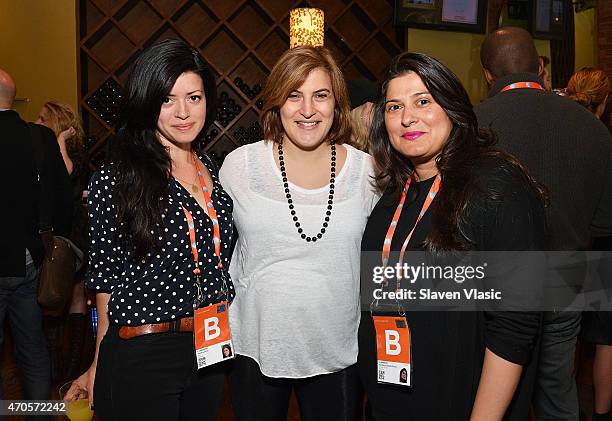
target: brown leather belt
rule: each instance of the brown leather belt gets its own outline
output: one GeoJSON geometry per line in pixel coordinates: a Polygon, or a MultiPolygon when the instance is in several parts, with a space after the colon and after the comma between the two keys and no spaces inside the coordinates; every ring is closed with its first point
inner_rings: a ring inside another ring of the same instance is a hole
{"type": "Polygon", "coordinates": [[[152,324],[148,324],[137,326],[121,326],[119,329],[119,337],[123,339],[129,339],[140,336],[150,334],[170,332],[193,332],[193,316],[172,321],[152,324]]]}

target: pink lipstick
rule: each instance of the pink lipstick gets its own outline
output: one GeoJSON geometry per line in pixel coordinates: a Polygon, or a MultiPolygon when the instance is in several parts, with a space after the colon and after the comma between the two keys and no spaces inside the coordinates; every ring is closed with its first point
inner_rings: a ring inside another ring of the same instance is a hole
{"type": "Polygon", "coordinates": [[[407,132],[403,133],[401,137],[407,140],[413,141],[415,140],[424,134],[425,134],[425,132],[417,131],[410,131],[412,132],[407,132]]]}

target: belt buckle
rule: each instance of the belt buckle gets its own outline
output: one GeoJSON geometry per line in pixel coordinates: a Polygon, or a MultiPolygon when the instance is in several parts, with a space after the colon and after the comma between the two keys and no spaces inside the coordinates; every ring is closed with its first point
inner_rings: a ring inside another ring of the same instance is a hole
{"type": "Polygon", "coordinates": [[[180,332],[181,323],[182,319],[176,319],[169,322],[168,323],[168,332],[180,332]]]}

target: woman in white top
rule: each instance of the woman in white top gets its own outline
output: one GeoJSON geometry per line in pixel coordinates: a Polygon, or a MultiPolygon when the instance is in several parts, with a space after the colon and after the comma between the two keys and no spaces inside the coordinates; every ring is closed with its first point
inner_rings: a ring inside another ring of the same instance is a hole
{"type": "Polygon", "coordinates": [[[357,357],[357,331],[360,317],[359,286],[360,243],[366,222],[377,198],[371,179],[373,168],[370,156],[342,142],[350,139],[350,112],[347,92],[342,73],[326,48],[298,47],[284,53],[272,70],[263,93],[265,101],[262,119],[265,140],[239,148],[227,156],[220,173],[221,182],[234,201],[234,220],[239,235],[230,269],[236,290],[236,298],[230,308],[230,323],[237,357],[231,377],[231,394],[237,420],[286,420],[290,392],[295,389],[303,421],[328,419],[338,421],[356,419],[360,406],[355,365],[357,357]]]}

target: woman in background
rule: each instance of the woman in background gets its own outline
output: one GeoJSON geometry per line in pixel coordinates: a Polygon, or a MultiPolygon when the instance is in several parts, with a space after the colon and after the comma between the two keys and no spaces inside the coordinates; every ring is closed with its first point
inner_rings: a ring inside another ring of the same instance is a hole
{"type": "Polygon", "coordinates": [[[43,125],[53,130],[56,136],[65,165],[69,174],[73,174],[75,167],[74,161],[79,159],[82,152],[85,135],[82,126],[80,117],[74,112],[70,106],[56,101],[50,101],[44,104],[35,123],[43,125]]]}
{"type": "MultiPolygon", "coordinates": [[[[36,122],[49,128],[55,133],[61,155],[73,185],[73,227],[71,231],[70,239],[82,250],[86,250],[86,210],[82,203],[82,194],[87,181],[82,173],[86,169],[81,167],[82,161],[84,140],[85,136],[80,118],[69,105],[54,101],[49,101],[43,105],[36,122]]],[[[69,343],[70,347],[66,354],[61,349],[62,340],[61,327],[64,323],[64,313],[57,315],[45,314],[44,327],[51,358],[52,378],[56,381],[63,379],[73,379],[80,373],[86,325],[86,299],[82,273],[76,277],[68,311],[67,325],[70,337],[69,343]]]]}
{"type": "MultiPolygon", "coordinates": [[[[612,407],[612,312],[583,312],[582,327],[585,340],[596,345],[595,355],[593,364],[594,413],[591,420],[596,421],[609,421],[612,407]]],[[[577,72],[571,77],[566,91],[569,98],[582,105],[594,114],[600,120],[606,109],[612,86],[611,82],[604,70],[588,67],[584,67],[577,72]]],[[[595,239],[592,247],[596,250],[610,250],[612,237],[595,239]]]]}
{"type": "Polygon", "coordinates": [[[566,94],[569,98],[582,105],[590,111],[599,119],[600,119],[606,109],[610,93],[612,89],[612,85],[605,71],[595,68],[589,67],[585,67],[576,72],[570,79],[566,90],[566,94]]]}
{"type": "Polygon", "coordinates": [[[373,108],[377,93],[377,88],[375,83],[365,79],[348,80],[347,85],[351,109],[351,137],[348,143],[356,148],[365,152],[369,152],[369,132],[372,120],[373,108]]]}

